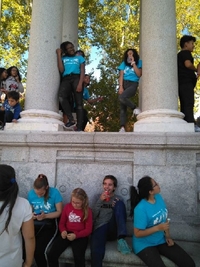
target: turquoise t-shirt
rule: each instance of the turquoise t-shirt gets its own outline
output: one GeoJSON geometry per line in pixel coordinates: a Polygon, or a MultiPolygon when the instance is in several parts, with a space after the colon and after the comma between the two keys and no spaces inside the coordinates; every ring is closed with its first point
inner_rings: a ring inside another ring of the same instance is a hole
{"type": "Polygon", "coordinates": [[[77,56],[79,55],[70,57],[66,56],[62,57],[62,59],[64,67],[64,72],[62,74],[63,77],[70,74],[80,74],[80,65],[85,62],[85,59],[81,56],[77,56]]]}
{"type": "Polygon", "coordinates": [[[60,193],[57,188],[50,187],[49,190],[49,197],[47,201],[48,202],[45,202],[44,197],[38,197],[33,188],[28,194],[28,200],[31,205],[33,208],[33,212],[37,214],[41,213],[42,211],[45,213],[49,213],[54,212],[56,211],[56,207],[55,205],[60,202],[62,202],[62,197],[60,193]]]}
{"type": "Polygon", "coordinates": [[[83,91],[83,98],[84,100],[88,100],[90,97],[89,90],[85,87],[83,91]]]}
{"type": "MultiPolygon", "coordinates": [[[[143,230],[165,222],[166,222],[168,213],[165,203],[163,199],[160,194],[156,194],[155,197],[155,203],[153,204],[149,203],[147,200],[143,199],[137,205],[134,210],[134,217],[133,226],[136,228],[143,230]]],[[[165,243],[166,242],[164,234],[164,231],[158,231],[148,236],[142,237],[135,237],[133,234],[132,244],[134,253],[136,254],[143,250],[144,248],[154,246],[165,243]]]]}
{"type": "MultiPolygon", "coordinates": [[[[126,80],[137,82],[139,81],[140,77],[137,76],[132,66],[128,66],[123,62],[125,61],[123,61],[118,68],[118,70],[123,70],[124,72],[124,74],[123,79],[126,80]]],[[[140,70],[142,67],[142,62],[143,61],[139,60],[137,66],[140,70]]]]}

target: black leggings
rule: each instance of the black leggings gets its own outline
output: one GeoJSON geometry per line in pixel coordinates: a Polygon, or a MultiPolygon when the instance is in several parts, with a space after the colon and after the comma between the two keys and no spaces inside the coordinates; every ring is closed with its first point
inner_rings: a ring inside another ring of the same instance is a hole
{"type": "Polygon", "coordinates": [[[152,247],[148,247],[139,252],[137,255],[148,267],[166,267],[160,255],[162,255],[169,259],[173,262],[179,267],[195,267],[195,264],[192,258],[178,245],[176,243],[172,246],[168,246],[167,243],[165,243],[160,245],[152,247]]]}
{"type": "Polygon", "coordinates": [[[73,252],[75,267],[85,267],[85,252],[87,247],[88,241],[88,237],[78,238],[72,241],[70,241],[66,238],[67,239],[63,239],[61,236],[61,234],[59,234],[53,243],[52,247],[51,247],[47,253],[48,262],[48,266],[51,267],[59,267],[59,264],[58,259],[61,254],[67,247],[71,246],[73,252]]]}
{"type": "Polygon", "coordinates": [[[72,113],[70,99],[72,95],[76,105],[77,123],[77,126],[78,130],[81,130],[82,128],[83,112],[83,102],[82,104],[83,98],[83,92],[76,92],[77,87],[80,79],[80,75],[76,74],[72,75],[68,75],[64,77],[63,77],[59,90],[59,101],[65,114],[66,114],[69,120],[70,121],[74,121],[74,119],[72,113]]]}
{"type": "Polygon", "coordinates": [[[50,223],[49,223],[42,225],[35,225],[35,230],[36,246],[34,256],[37,267],[47,267],[46,252],[46,251],[54,239],[56,235],[58,230],[57,225],[57,220],[55,219],[49,219],[50,223]]]}

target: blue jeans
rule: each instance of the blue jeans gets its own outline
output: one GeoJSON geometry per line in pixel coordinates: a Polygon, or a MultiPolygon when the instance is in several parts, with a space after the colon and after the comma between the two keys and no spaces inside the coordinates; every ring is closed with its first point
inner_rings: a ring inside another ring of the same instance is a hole
{"type": "Polygon", "coordinates": [[[133,97],[136,93],[138,85],[138,82],[127,81],[125,80],[124,79],[123,84],[124,91],[120,96],[119,94],[120,108],[120,126],[125,126],[126,122],[126,119],[127,107],[130,107],[132,110],[136,108],[136,106],[129,98],[133,97]]]}
{"type": "Polygon", "coordinates": [[[103,225],[98,228],[92,233],[91,240],[91,266],[94,267],[102,267],[102,264],[105,253],[105,249],[106,241],[109,240],[114,240],[121,236],[125,237],[127,235],[126,224],[126,209],[124,204],[120,199],[119,202],[118,200],[113,208],[113,214],[111,220],[107,223],[103,225]]]}

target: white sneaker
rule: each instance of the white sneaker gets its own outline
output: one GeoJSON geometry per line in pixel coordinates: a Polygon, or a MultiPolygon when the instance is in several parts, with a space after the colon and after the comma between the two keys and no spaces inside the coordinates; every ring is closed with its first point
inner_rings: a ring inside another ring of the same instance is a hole
{"type": "Polygon", "coordinates": [[[124,133],[122,132],[126,132],[124,127],[121,127],[119,131],[119,132],[124,133]]]}
{"type": "Polygon", "coordinates": [[[141,112],[141,111],[138,107],[133,110],[133,116],[134,114],[137,118],[137,114],[138,116],[141,112]]]}

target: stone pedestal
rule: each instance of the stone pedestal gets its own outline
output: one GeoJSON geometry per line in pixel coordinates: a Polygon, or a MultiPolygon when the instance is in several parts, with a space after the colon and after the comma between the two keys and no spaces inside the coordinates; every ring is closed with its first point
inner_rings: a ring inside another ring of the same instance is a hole
{"type": "Polygon", "coordinates": [[[138,122],[134,124],[134,132],[194,132],[194,124],[185,122],[182,118],[183,118],[183,114],[179,112],[174,110],[164,109],[154,109],[156,110],[151,110],[145,111],[138,115],[138,122]]]}
{"type": "Polygon", "coordinates": [[[29,109],[31,110],[24,111],[21,113],[22,119],[18,120],[18,122],[16,123],[7,123],[5,127],[5,131],[13,130],[11,131],[15,130],[42,131],[50,131],[48,132],[55,131],[63,131],[63,125],[62,116],[59,114],[51,111],[35,109],[29,109]]]}
{"type": "Polygon", "coordinates": [[[56,5],[48,0],[33,0],[33,6],[30,37],[29,57],[28,60],[27,83],[26,90],[25,111],[21,112],[21,119],[15,124],[7,124],[4,130],[31,130],[54,131],[63,130],[62,124],[63,125],[61,116],[58,113],[58,91],[60,80],[60,75],[57,66],[56,48],[58,48],[62,40],[62,31],[63,9],[63,0],[56,0],[56,5]]]}
{"type": "Polygon", "coordinates": [[[134,124],[134,132],[194,132],[194,124],[189,124],[183,120],[184,114],[178,112],[178,89],[177,66],[176,32],[175,0],[149,0],[151,1],[141,0],[141,45],[143,66],[142,77],[142,86],[141,107],[143,112],[137,117],[139,121],[134,124]]]}

